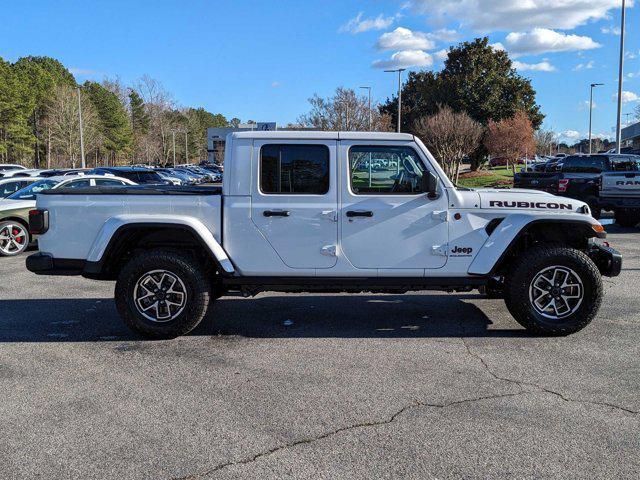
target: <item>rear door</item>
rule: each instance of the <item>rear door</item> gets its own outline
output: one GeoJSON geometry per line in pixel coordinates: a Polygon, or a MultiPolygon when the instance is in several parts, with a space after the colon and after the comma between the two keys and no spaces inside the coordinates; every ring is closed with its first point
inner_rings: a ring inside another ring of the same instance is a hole
{"type": "Polygon", "coordinates": [[[337,235],[337,196],[336,173],[337,141],[275,141],[256,140],[254,144],[251,213],[253,222],[287,267],[305,269],[313,268],[324,269],[333,267],[336,263],[337,235]]]}
{"type": "Polygon", "coordinates": [[[442,189],[436,198],[429,198],[421,189],[421,178],[429,168],[428,160],[416,149],[414,142],[389,142],[375,141],[367,142],[352,140],[340,142],[340,153],[343,171],[340,219],[341,227],[341,248],[351,264],[360,269],[408,270],[433,269],[443,267],[447,260],[446,246],[448,239],[447,209],[448,205],[446,193],[442,189]]]}

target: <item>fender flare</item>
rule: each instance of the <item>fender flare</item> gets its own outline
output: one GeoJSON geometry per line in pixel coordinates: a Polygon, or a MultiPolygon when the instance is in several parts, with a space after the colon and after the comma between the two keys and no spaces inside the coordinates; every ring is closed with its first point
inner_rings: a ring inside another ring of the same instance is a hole
{"type": "Polygon", "coordinates": [[[152,227],[177,227],[184,228],[192,232],[196,237],[215,259],[221,268],[223,274],[233,274],[235,269],[227,254],[209,229],[199,219],[192,217],[165,215],[161,217],[150,215],[118,215],[110,218],[104,223],[90,249],[87,258],[87,264],[95,266],[90,273],[97,273],[101,270],[105,255],[120,233],[129,228],[152,227]]]}
{"type": "Polygon", "coordinates": [[[605,238],[606,234],[596,232],[592,227],[600,225],[598,221],[587,215],[586,214],[547,214],[543,215],[517,214],[507,215],[489,236],[469,266],[468,273],[472,275],[489,275],[504,256],[521,236],[531,227],[542,223],[559,224],[570,226],[586,227],[585,232],[588,228],[589,237],[605,238]]]}

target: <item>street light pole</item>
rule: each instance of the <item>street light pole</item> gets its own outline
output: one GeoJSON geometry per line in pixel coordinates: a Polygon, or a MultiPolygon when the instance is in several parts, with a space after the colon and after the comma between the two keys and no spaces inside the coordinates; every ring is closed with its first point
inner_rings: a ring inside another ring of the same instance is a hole
{"type": "Polygon", "coordinates": [[[80,143],[81,159],[81,168],[86,168],[85,155],[84,149],[83,128],[82,113],[81,100],[81,96],[80,87],[77,87],[78,108],[79,124],[80,143]]]}
{"type": "Polygon", "coordinates": [[[368,115],[369,113],[368,123],[369,131],[372,131],[372,120],[371,99],[371,87],[369,86],[362,86],[359,88],[368,90],[368,115]]]}
{"type": "Polygon", "coordinates": [[[624,59],[624,48],[625,26],[625,0],[622,0],[621,22],[620,37],[620,47],[619,70],[618,86],[617,109],[616,143],[616,153],[620,154],[621,146],[621,128],[622,106],[623,73],[624,59]]]}
{"type": "Polygon", "coordinates": [[[185,131],[185,161],[188,165],[189,162],[188,157],[188,133],[189,132],[185,131]]]}
{"type": "Polygon", "coordinates": [[[388,73],[393,73],[398,72],[398,104],[397,127],[397,132],[400,133],[401,131],[401,106],[402,102],[401,98],[402,94],[401,92],[402,84],[401,76],[402,78],[402,72],[406,70],[405,68],[400,68],[392,70],[384,70],[388,73]]]}
{"type": "Polygon", "coordinates": [[[604,85],[601,83],[590,83],[590,91],[589,114],[589,132],[588,136],[589,142],[589,154],[593,153],[592,152],[592,122],[593,100],[593,91],[594,87],[600,86],[604,85]]]}
{"type": "Polygon", "coordinates": [[[172,131],[173,149],[173,163],[175,167],[176,161],[176,156],[175,139],[175,131],[172,131]]]}

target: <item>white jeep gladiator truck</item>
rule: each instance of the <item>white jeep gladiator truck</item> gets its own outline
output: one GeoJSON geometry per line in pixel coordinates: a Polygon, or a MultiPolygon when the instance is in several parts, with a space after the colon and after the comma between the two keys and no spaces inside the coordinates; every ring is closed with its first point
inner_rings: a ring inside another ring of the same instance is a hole
{"type": "Polygon", "coordinates": [[[262,291],[401,292],[435,289],[454,291],[481,290],[504,297],[508,310],[519,323],[534,333],[563,335],[580,330],[596,316],[603,294],[601,275],[618,276],[622,261],[620,254],[603,242],[605,230],[591,215],[586,203],[531,190],[465,189],[454,186],[419,139],[406,133],[284,132],[239,132],[227,136],[223,187],[97,187],[63,192],[52,190],[38,196],[37,209],[30,212],[30,229],[39,236],[40,252],[27,257],[27,269],[38,274],[79,274],[92,279],[116,280],[115,297],[118,313],[131,328],[147,337],[172,337],[189,332],[202,320],[212,299],[231,294],[250,296],[262,291]]]}

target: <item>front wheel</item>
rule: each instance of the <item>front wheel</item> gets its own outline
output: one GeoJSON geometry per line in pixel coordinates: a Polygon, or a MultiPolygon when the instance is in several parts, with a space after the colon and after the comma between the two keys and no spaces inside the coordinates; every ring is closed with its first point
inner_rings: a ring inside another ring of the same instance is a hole
{"type": "Polygon", "coordinates": [[[191,257],[172,251],[153,250],[135,257],[124,266],[117,281],[115,291],[116,307],[123,321],[133,330],[149,338],[172,338],[188,333],[198,325],[206,314],[211,297],[211,282],[206,277],[199,263],[191,257]]]}
{"type": "Polygon", "coordinates": [[[567,335],[581,330],[591,322],[597,313],[601,303],[603,291],[601,275],[593,261],[581,251],[558,245],[539,245],[530,249],[518,258],[507,279],[505,291],[505,304],[517,322],[533,333],[548,335],[567,335]]]}

